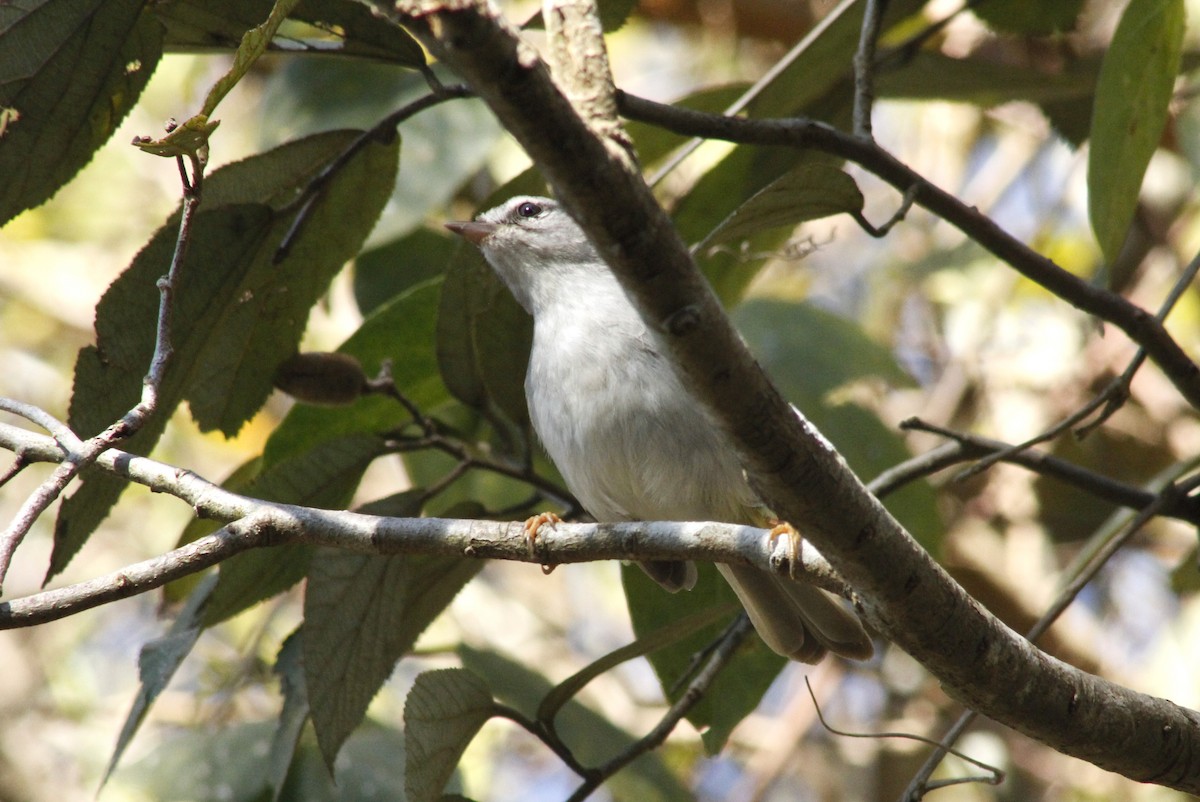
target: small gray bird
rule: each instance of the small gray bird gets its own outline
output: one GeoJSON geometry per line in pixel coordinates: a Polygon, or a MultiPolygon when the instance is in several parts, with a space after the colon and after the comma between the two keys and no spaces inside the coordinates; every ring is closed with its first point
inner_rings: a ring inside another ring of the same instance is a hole
{"type": "MultiPolygon", "coordinates": [[[[475,221],[446,223],[448,228],[476,245],[521,305],[534,317],[534,336],[525,386],[531,421],[546,450],[560,470],[570,490],[597,521],[659,520],[720,522],[763,525],[770,515],[748,484],[733,445],[708,412],[682,385],[655,334],[647,328],[615,277],[573,219],[552,199],[522,196],[483,213],[475,221]]],[[[830,651],[852,658],[867,659],[873,647],[859,620],[832,595],[811,585],[778,577],[747,566],[718,564],[718,569],[736,592],[761,638],[779,655],[814,664],[830,651]]],[[[662,561],[641,564],[649,575],[670,591],[692,588],[697,571],[692,563],[662,561]]]]}

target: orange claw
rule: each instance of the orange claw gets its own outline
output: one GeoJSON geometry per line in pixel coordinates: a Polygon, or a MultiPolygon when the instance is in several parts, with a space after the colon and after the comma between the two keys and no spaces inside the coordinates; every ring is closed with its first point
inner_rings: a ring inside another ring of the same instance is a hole
{"type": "Polygon", "coordinates": [[[796,575],[796,567],[800,562],[803,537],[791,524],[785,521],[772,520],[773,526],[768,535],[768,541],[773,550],[776,541],[781,537],[786,537],[788,541],[788,572],[790,578],[795,579],[796,575]]]}
{"type": "MultiPolygon", "coordinates": [[[[551,512],[544,512],[527,519],[524,523],[524,531],[529,555],[531,558],[535,556],[535,544],[538,532],[541,527],[546,524],[554,525],[562,523],[562,519],[556,514],[551,512]]],[[[545,566],[543,566],[543,572],[548,573],[545,566]]]]}

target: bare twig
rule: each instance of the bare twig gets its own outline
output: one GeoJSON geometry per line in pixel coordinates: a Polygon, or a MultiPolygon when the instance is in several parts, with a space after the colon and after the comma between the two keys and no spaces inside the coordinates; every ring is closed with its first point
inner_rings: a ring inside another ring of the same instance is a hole
{"type": "Polygon", "coordinates": [[[887,0],[865,0],[865,7],[859,42],[853,61],[855,79],[854,84],[853,129],[855,136],[869,140],[873,140],[871,113],[874,100],[874,86],[875,54],[882,18],[887,5],[887,0]]]}
{"type": "Polygon", "coordinates": [[[580,802],[588,797],[600,784],[636,759],[661,745],[687,713],[704,697],[712,683],[729,662],[752,630],[749,620],[745,615],[739,615],[734,620],[711,652],[705,665],[693,678],[684,692],[650,731],[599,768],[594,777],[587,777],[582,785],[568,798],[568,802],[580,802]]]}
{"type": "MultiPolygon", "coordinates": [[[[910,418],[900,423],[901,429],[927,432],[947,438],[953,442],[893,468],[876,478],[870,485],[891,493],[903,483],[941,470],[953,464],[982,456],[990,457],[999,455],[1000,460],[1024,467],[1039,474],[1057,479],[1107,501],[1136,510],[1142,510],[1159,504],[1159,494],[1116,480],[1040,451],[1025,450],[997,440],[952,430],[915,418],[910,418]]],[[[1158,514],[1200,525],[1200,501],[1181,495],[1170,500],[1158,510],[1158,514]]]]}
{"type": "Polygon", "coordinates": [[[4,581],[16,550],[35,522],[62,493],[79,472],[106,450],[137,432],[157,409],[159,389],[172,356],[171,324],[174,306],[173,297],[178,278],[191,238],[191,226],[201,199],[204,171],[206,164],[205,149],[188,155],[191,169],[190,177],[182,156],[176,158],[181,177],[183,201],[174,252],[166,275],[158,280],[160,300],[154,352],[143,382],[143,389],[140,401],[119,419],[97,435],[82,443],[72,434],[68,440],[61,425],[44,427],[54,434],[64,448],[71,442],[65,457],[55,470],[23,504],[10,523],[0,535],[0,587],[4,581]]]}
{"type": "MultiPolygon", "coordinates": [[[[1076,435],[1082,438],[1101,425],[1128,401],[1132,379],[1146,359],[1147,353],[1145,347],[1139,347],[1128,365],[1120,375],[1111,380],[1102,391],[1089,402],[1074,413],[1035,437],[988,456],[961,472],[955,479],[963,480],[982,472],[1011,454],[1026,450],[1037,444],[1054,439],[1067,430],[1078,426],[1099,410],[1099,414],[1087,423],[1076,430],[1076,435]]],[[[1155,316],[1160,323],[1164,322],[1185,290],[1192,285],[1200,268],[1200,253],[1198,253],[1185,268],[1164,300],[1155,316]]]]}
{"type": "Polygon", "coordinates": [[[818,718],[822,726],[829,732],[840,737],[870,739],[898,739],[911,740],[938,747],[944,747],[946,752],[982,769],[990,773],[985,777],[963,777],[942,781],[937,787],[969,783],[983,783],[991,785],[1001,785],[1006,775],[1001,769],[971,757],[938,741],[912,733],[889,731],[874,733],[855,733],[833,727],[826,719],[809,680],[806,676],[805,683],[818,718]]]}
{"type": "Polygon", "coordinates": [[[810,148],[840,156],[857,164],[904,193],[915,187],[915,202],[950,223],[1014,269],[1077,308],[1115,325],[1141,346],[1192,406],[1200,409],[1200,369],[1158,319],[1121,296],[1075,276],[1006,232],[987,216],[928,181],[873,142],[854,137],[818,121],[799,119],[759,120],[716,115],[660,104],[622,92],[618,94],[618,105],[625,116],[682,134],[746,144],[810,148]]]}
{"type": "Polygon", "coordinates": [[[444,86],[428,68],[422,71],[434,91],[401,107],[355,138],[338,157],[329,162],[285,208],[298,211],[286,234],[281,240],[273,258],[275,263],[281,262],[287,257],[307,222],[310,210],[329,184],[361,150],[374,141],[387,142],[396,135],[395,129],[401,123],[422,111],[450,100],[470,97],[474,94],[468,87],[461,85],[444,86]]]}

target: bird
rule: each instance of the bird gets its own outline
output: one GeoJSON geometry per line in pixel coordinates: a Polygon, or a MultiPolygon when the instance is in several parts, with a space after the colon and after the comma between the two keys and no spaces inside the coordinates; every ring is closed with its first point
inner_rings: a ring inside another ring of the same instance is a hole
{"type": "MultiPolygon", "coordinates": [[[[545,197],[517,196],[467,221],[445,223],[446,227],[476,246],[517,301],[533,317],[533,341],[524,385],[530,420],[541,444],[584,509],[597,521],[710,521],[763,526],[770,520],[770,512],[749,484],[731,438],[679,378],[658,335],[646,325],[615,276],[580,227],[559,202],[545,197]]],[[[859,620],[837,597],[815,586],[750,566],[718,563],[717,568],[736,593],[761,639],[776,653],[801,662],[818,663],[829,651],[853,659],[867,660],[873,653],[872,642],[859,620]]],[[[698,578],[692,562],[653,560],[639,565],[667,591],[691,590],[698,578]]]]}

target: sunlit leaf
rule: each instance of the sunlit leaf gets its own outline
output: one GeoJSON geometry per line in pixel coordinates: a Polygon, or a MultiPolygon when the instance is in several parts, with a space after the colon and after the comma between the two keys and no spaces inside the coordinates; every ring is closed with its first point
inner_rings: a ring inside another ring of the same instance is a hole
{"type": "Polygon", "coordinates": [[[86,165],[98,148],[107,141],[139,97],[162,55],[161,30],[142,0],[33,0],[29,2],[0,4],[0,177],[0,226],[23,210],[42,204],[86,165]]]}
{"type": "Polygon", "coordinates": [[[862,212],[863,196],[853,178],[843,171],[828,163],[818,162],[803,165],[789,172],[750,197],[713,230],[704,244],[712,244],[742,239],[763,230],[788,226],[841,213],[862,212]]]}

